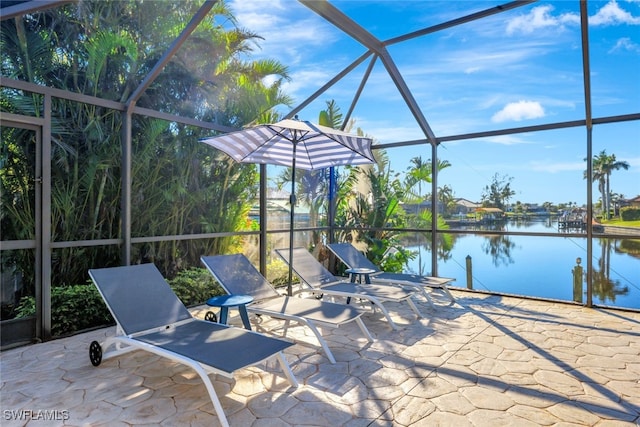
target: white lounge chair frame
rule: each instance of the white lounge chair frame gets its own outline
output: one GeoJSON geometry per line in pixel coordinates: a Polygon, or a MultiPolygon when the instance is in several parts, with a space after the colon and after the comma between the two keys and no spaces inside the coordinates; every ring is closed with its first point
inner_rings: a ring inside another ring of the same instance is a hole
{"type": "Polygon", "coordinates": [[[327,245],[328,249],[350,269],[357,268],[365,268],[374,271],[370,274],[370,278],[373,283],[377,283],[406,286],[419,292],[425,298],[432,308],[435,308],[432,298],[427,291],[427,288],[441,289],[453,304],[456,300],[447,287],[447,285],[456,280],[453,278],[449,278],[430,276],[425,276],[401,273],[391,273],[382,271],[381,269],[370,261],[350,243],[332,243],[327,245]]]}
{"type": "Polygon", "coordinates": [[[116,335],[109,337],[101,344],[94,340],[90,345],[89,354],[92,365],[98,366],[102,361],[135,350],[143,350],[171,360],[189,367],[199,375],[206,388],[220,423],[225,427],[229,426],[220,401],[208,374],[218,374],[231,379],[236,370],[257,364],[275,355],[291,387],[299,386],[282,352],[291,343],[243,329],[231,327],[194,318],[173,292],[153,263],[139,265],[89,270],[89,274],[117,323],[116,335]],[[226,359],[221,352],[236,353],[226,359]],[[197,338],[206,337],[206,342],[197,338]]]}
{"type": "Polygon", "coordinates": [[[254,302],[247,306],[247,311],[251,313],[268,316],[285,321],[284,332],[285,337],[291,320],[297,322],[309,328],[313,333],[327,357],[332,364],[337,362],[317,326],[336,328],[344,324],[355,321],[368,341],[372,342],[373,338],[361,318],[364,312],[351,307],[345,310],[344,305],[320,301],[315,299],[285,296],[278,293],[272,286],[243,254],[207,256],[201,257],[201,261],[228,294],[247,294],[254,297],[254,302]],[[328,316],[329,313],[337,313],[336,317],[328,316]]]}
{"type": "MultiPolygon", "coordinates": [[[[381,311],[392,329],[397,330],[398,326],[393,320],[383,302],[406,302],[419,319],[423,316],[411,298],[415,292],[397,287],[393,288],[386,285],[382,286],[373,284],[361,284],[353,283],[340,279],[331,273],[304,248],[294,248],[292,270],[311,291],[328,295],[369,301],[373,306],[381,311]]],[[[275,249],[276,253],[285,263],[289,264],[289,249],[275,249]]]]}

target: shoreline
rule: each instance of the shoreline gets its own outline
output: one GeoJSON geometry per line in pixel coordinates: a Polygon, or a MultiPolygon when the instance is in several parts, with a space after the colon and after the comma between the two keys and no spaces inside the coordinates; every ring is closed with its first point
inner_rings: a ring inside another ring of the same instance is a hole
{"type": "Polygon", "coordinates": [[[609,234],[618,234],[624,236],[631,236],[640,238],[640,228],[634,227],[628,227],[613,225],[606,225],[598,224],[602,229],[602,233],[609,234]]]}

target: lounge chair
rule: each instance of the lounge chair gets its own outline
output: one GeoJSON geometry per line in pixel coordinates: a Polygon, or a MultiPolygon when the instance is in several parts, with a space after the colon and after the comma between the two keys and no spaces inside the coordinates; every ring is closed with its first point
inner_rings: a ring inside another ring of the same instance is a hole
{"type": "Polygon", "coordinates": [[[129,266],[89,270],[89,274],[117,323],[116,335],[109,337],[101,344],[94,340],[90,345],[89,354],[91,362],[95,367],[108,358],[139,349],[164,357],[192,368],[200,377],[205,385],[220,423],[224,426],[229,426],[223,410],[208,374],[213,373],[232,378],[235,371],[261,362],[271,357],[276,356],[290,384],[297,388],[297,382],[282,351],[292,345],[291,343],[240,328],[231,327],[194,318],[172,290],[153,263],[129,266]]]}
{"type": "Polygon", "coordinates": [[[254,298],[254,302],[247,305],[247,311],[257,314],[269,316],[273,318],[285,320],[284,334],[286,335],[287,329],[290,321],[295,321],[308,327],[315,335],[330,362],[335,364],[335,359],[326,342],[316,326],[323,326],[335,328],[347,323],[355,321],[369,342],[374,340],[361,319],[363,311],[350,306],[321,301],[311,298],[290,297],[279,294],[276,290],[252,264],[243,254],[233,254],[231,255],[203,256],[201,261],[227,293],[249,295],[254,298]]]}
{"type": "Polygon", "coordinates": [[[349,269],[366,269],[373,272],[369,275],[372,282],[377,283],[384,283],[405,286],[418,291],[424,296],[432,307],[435,308],[431,297],[426,290],[428,288],[436,288],[442,290],[445,295],[454,303],[455,299],[446,286],[456,279],[399,273],[391,273],[383,271],[370,261],[350,243],[333,243],[327,245],[330,251],[334,253],[349,269]]]}
{"type": "MultiPolygon", "coordinates": [[[[411,298],[415,292],[405,289],[384,285],[362,285],[342,280],[331,273],[304,248],[293,248],[293,262],[292,267],[293,271],[302,281],[306,285],[317,293],[347,298],[347,301],[354,299],[365,300],[371,303],[380,310],[394,331],[398,328],[383,303],[388,301],[397,302],[406,302],[419,318],[423,317],[411,298]]],[[[276,249],[275,253],[283,259],[285,263],[289,264],[289,249],[276,249]]]]}

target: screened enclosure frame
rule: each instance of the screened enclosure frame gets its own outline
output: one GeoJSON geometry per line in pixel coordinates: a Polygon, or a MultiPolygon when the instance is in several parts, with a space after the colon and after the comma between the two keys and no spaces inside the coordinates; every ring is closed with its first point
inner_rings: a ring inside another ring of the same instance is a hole
{"type": "MultiPolygon", "coordinates": [[[[267,192],[266,166],[260,165],[259,200],[260,217],[259,232],[233,232],[147,237],[132,237],[131,223],[132,185],[131,167],[132,159],[132,123],[134,115],[161,119],[222,133],[236,129],[139,107],[137,101],[213,7],[217,1],[207,0],[128,99],[122,103],[7,78],[0,76],[0,86],[44,95],[44,115],[40,118],[0,113],[1,119],[28,122],[42,129],[42,225],[41,272],[43,316],[37,335],[43,339],[51,339],[51,266],[53,249],[87,246],[116,245],[121,246],[121,261],[125,266],[131,263],[132,245],[141,243],[177,240],[206,239],[236,235],[259,235],[260,270],[264,274],[266,270],[267,250],[267,234],[275,231],[267,231],[266,216],[267,192]],[[61,242],[51,241],[51,155],[51,112],[52,98],[59,98],[99,106],[120,112],[122,120],[121,142],[122,146],[121,170],[121,237],[112,239],[61,242]]],[[[348,122],[376,62],[381,62],[424,135],[423,139],[380,144],[372,148],[379,149],[414,146],[430,147],[433,176],[431,184],[431,210],[435,213],[438,197],[437,161],[439,144],[447,142],[568,128],[585,128],[584,146],[587,163],[587,176],[592,176],[592,134],[593,126],[640,120],[640,113],[593,118],[590,73],[587,1],[579,0],[580,13],[582,68],[585,110],[582,119],[568,122],[554,122],[542,125],[510,128],[456,135],[436,135],[433,131],[387,48],[392,45],[515,9],[533,3],[529,0],[508,2],[482,11],[387,40],[380,40],[327,1],[311,0],[298,0],[301,4],[333,25],[365,47],[367,51],[284,116],[290,119],[360,65],[370,61],[343,122],[348,122]]],[[[0,10],[1,20],[11,19],[74,2],[67,0],[34,0],[14,2],[0,10]]],[[[587,291],[586,306],[592,307],[592,279],[591,274],[593,230],[588,226],[585,233],[577,236],[587,238],[587,291]]],[[[463,230],[438,230],[437,216],[433,214],[430,230],[412,230],[422,232],[431,230],[431,244],[436,247],[440,233],[457,234],[463,230]]],[[[328,237],[332,241],[338,228],[335,223],[335,200],[331,199],[328,214],[328,237]]],[[[591,181],[586,179],[585,190],[587,198],[587,224],[591,224],[593,217],[593,198],[591,181]]],[[[560,237],[576,237],[576,233],[525,233],[529,236],[560,237]]],[[[2,241],[2,251],[24,248],[22,243],[16,241],[2,241]]],[[[437,276],[437,251],[432,251],[432,273],[437,276]]],[[[492,232],[492,234],[519,234],[512,232],[492,232]]],[[[469,233],[484,234],[479,232],[463,231],[469,233]]],[[[608,237],[600,233],[597,237],[608,237]]]]}

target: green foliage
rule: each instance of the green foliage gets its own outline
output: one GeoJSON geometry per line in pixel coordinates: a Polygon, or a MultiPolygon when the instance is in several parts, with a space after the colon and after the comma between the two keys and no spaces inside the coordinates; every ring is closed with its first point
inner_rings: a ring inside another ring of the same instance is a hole
{"type": "Polygon", "coordinates": [[[640,208],[632,207],[625,207],[620,209],[620,215],[622,220],[625,221],[635,221],[640,220],[640,208]]]}
{"type": "MultiPolygon", "coordinates": [[[[62,336],[97,327],[113,324],[114,321],[107,307],[94,284],[86,284],[58,287],[52,288],[52,336],[62,336]]],[[[190,306],[202,304],[211,297],[225,293],[205,268],[192,268],[180,272],[169,284],[178,297],[186,306],[190,306]]],[[[26,317],[35,315],[36,311],[35,297],[31,296],[22,298],[16,309],[17,317],[26,317]]]]}
{"type": "MultiPolygon", "coordinates": [[[[610,184],[612,172],[621,169],[628,170],[630,166],[627,161],[621,161],[617,160],[615,154],[608,155],[604,149],[600,153],[593,157],[592,166],[592,173],[591,180],[598,183],[598,188],[601,194],[605,220],[610,218],[611,197],[611,188],[610,184]]],[[[585,169],[583,178],[588,179],[587,172],[585,169]]]]}
{"type": "MultiPolygon", "coordinates": [[[[348,169],[349,175],[339,185],[338,207],[336,217],[336,224],[347,229],[338,240],[366,243],[366,255],[373,263],[390,272],[400,272],[416,254],[404,248],[397,230],[407,227],[430,230],[432,226],[432,212],[426,208],[416,214],[407,214],[401,206],[401,201],[422,201],[424,197],[421,192],[420,183],[427,183],[431,181],[432,168],[431,161],[424,162],[418,157],[412,159],[413,167],[402,182],[398,174],[391,170],[386,153],[382,151],[376,151],[376,164],[356,169],[348,169]]],[[[439,254],[446,254],[453,246],[453,236],[441,234],[438,248],[439,254]]],[[[452,197],[450,189],[444,188],[442,192],[441,202],[445,205],[452,197]]],[[[450,166],[447,160],[438,160],[436,169],[440,171],[450,166]]],[[[437,216],[437,229],[449,229],[442,217],[437,216]]]]}
{"type": "Polygon", "coordinates": [[[384,242],[378,241],[368,247],[367,257],[375,263],[383,270],[389,272],[402,272],[407,263],[416,257],[416,253],[405,249],[399,245],[395,245],[392,250],[388,250],[387,246],[384,242]]]}
{"type": "MultiPolygon", "coordinates": [[[[252,225],[247,215],[256,196],[259,175],[256,165],[238,164],[223,154],[200,142],[194,137],[200,133],[186,126],[169,123],[154,119],[139,120],[142,129],[135,136],[132,192],[135,198],[132,210],[132,233],[136,236],[147,236],[193,234],[249,230],[252,225]],[[170,154],[157,155],[164,145],[174,147],[170,154]]],[[[242,243],[242,238],[237,236],[212,239],[186,240],[148,243],[138,248],[134,256],[138,262],[154,262],[166,277],[172,277],[185,266],[198,265],[201,254],[229,253],[237,250],[242,243]]]]}
{"type": "MultiPolygon", "coordinates": [[[[405,177],[406,195],[409,201],[421,202],[424,200],[424,196],[422,192],[422,184],[432,183],[433,167],[431,159],[424,161],[421,156],[411,158],[411,166],[409,166],[405,177]]],[[[437,173],[451,166],[450,161],[437,159],[436,163],[437,173]]]]}
{"type": "MultiPolygon", "coordinates": [[[[357,168],[347,168],[349,174],[338,186],[338,203],[336,215],[336,224],[346,228],[338,240],[354,242],[365,242],[370,249],[367,254],[370,260],[378,265],[384,265],[385,257],[391,248],[402,251],[402,246],[398,239],[398,229],[406,227],[406,215],[400,204],[404,194],[404,188],[398,174],[390,169],[388,159],[385,152],[379,150],[375,153],[377,162],[373,165],[357,168]]],[[[392,262],[388,267],[398,269],[398,263],[392,262]]]]}
{"type": "Polygon", "coordinates": [[[492,182],[483,189],[482,198],[483,207],[495,207],[504,210],[508,202],[516,193],[511,187],[511,182],[513,178],[505,175],[501,177],[496,173],[492,178],[492,182]]]}
{"type": "MultiPolygon", "coordinates": [[[[65,5],[21,18],[1,21],[2,76],[124,103],[157,63],[203,3],[196,0],[173,2],[89,2],[65,5]]],[[[229,158],[197,141],[212,131],[137,115],[132,119],[132,235],[138,237],[226,232],[250,229],[248,212],[257,190],[257,167],[234,164],[229,158]]],[[[230,27],[237,22],[224,2],[219,1],[134,105],[226,126],[238,127],[272,116],[273,107],[293,102],[282,90],[282,84],[289,79],[287,68],[273,59],[247,60],[261,37],[244,29],[230,27]]],[[[57,97],[52,99],[51,238],[54,242],[84,241],[121,238],[121,138],[123,125],[121,112],[57,97]]],[[[35,146],[32,131],[3,131],[0,170],[3,239],[29,240],[35,229],[35,146]]],[[[153,260],[166,277],[172,277],[185,266],[198,264],[202,253],[226,253],[243,243],[240,237],[153,242],[133,247],[133,262],[153,260]]],[[[120,264],[120,249],[114,245],[92,248],[78,247],[54,251],[52,283],[68,285],[83,282],[87,269],[120,264]]],[[[11,90],[0,92],[2,111],[42,118],[44,96],[11,90]]],[[[26,256],[10,260],[26,278],[33,270],[33,261],[26,256]]]]}
{"type": "Polygon", "coordinates": [[[640,239],[622,239],[620,242],[620,246],[619,248],[621,252],[629,254],[637,258],[640,258],[640,239]]]}
{"type": "MultiPolygon", "coordinates": [[[[62,336],[90,328],[112,324],[114,321],[96,287],[92,285],[74,285],[72,286],[56,287],[52,288],[51,296],[52,312],[52,336],[62,336]]],[[[35,315],[36,310],[34,297],[30,296],[22,298],[17,308],[17,317],[23,317],[35,315]]]]}
{"type": "MultiPolygon", "coordinates": [[[[286,293],[288,284],[288,265],[279,259],[275,258],[267,266],[267,279],[274,287],[278,288],[282,288],[281,292],[282,294],[286,293]]],[[[294,274],[292,279],[293,283],[298,283],[299,281],[298,277],[294,274]]]]}
{"type": "Polygon", "coordinates": [[[169,281],[172,289],[183,303],[187,306],[191,306],[203,304],[211,297],[225,294],[225,292],[206,269],[202,268],[191,268],[179,272],[174,279],[169,281]]]}
{"type": "MultiPolygon", "coordinates": [[[[339,106],[336,104],[335,100],[326,101],[327,108],[319,113],[318,124],[329,127],[335,129],[342,129],[343,123],[343,115],[340,110],[339,106]]],[[[353,125],[353,121],[345,126],[345,130],[349,128],[353,125]]]]}

